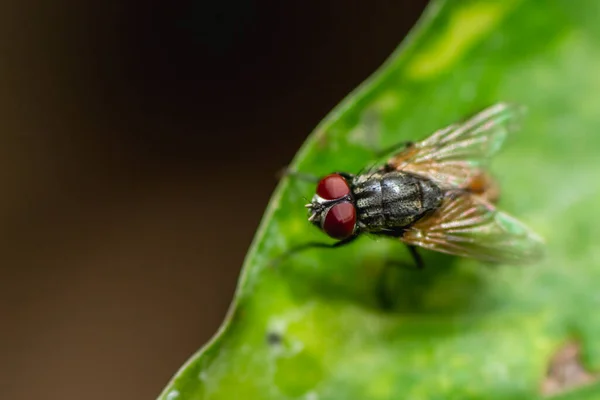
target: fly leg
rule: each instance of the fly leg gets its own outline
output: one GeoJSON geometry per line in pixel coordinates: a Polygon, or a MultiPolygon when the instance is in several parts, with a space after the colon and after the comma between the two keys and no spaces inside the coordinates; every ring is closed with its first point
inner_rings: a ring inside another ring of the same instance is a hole
{"type": "Polygon", "coordinates": [[[407,245],[410,254],[415,264],[413,265],[404,261],[388,260],[384,265],[378,279],[376,293],[378,302],[381,308],[385,310],[391,310],[394,305],[393,294],[395,291],[393,285],[398,276],[392,274],[400,269],[406,269],[415,270],[415,265],[417,270],[422,270],[424,267],[424,263],[415,246],[407,245]]]}
{"type": "Polygon", "coordinates": [[[314,242],[307,242],[293,247],[285,252],[280,256],[276,258],[272,261],[271,266],[275,267],[281,263],[282,261],[291,256],[306,250],[318,248],[325,249],[332,249],[341,247],[351,243],[352,242],[357,239],[359,235],[356,234],[347,238],[334,243],[314,242]]]}
{"type": "Polygon", "coordinates": [[[414,261],[417,268],[418,269],[424,269],[424,264],[423,260],[416,247],[417,246],[411,245],[407,245],[409,251],[414,261]]]}

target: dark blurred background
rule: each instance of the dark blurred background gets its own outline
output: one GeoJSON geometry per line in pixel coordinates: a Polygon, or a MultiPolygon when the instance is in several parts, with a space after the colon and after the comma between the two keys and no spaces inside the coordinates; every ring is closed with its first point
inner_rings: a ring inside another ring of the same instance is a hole
{"type": "Polygon", "coordinates": [[[242,261],[276,182],[276,171],[288,163],[309,132],[349,92],[381,65],[417,19],[427,1],[356,0],[264,1],[237,0],[168,2],[59,0],[30,2],[9,0],[0,3],[0,314],[0,399],[146,399],[156,397],[171,376],[217,329],[231,300],[242,261]]]}

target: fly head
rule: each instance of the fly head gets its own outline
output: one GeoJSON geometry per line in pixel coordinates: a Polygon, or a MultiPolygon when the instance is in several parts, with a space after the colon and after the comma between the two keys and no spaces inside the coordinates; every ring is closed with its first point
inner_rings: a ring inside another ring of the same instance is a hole
{"type": "Polygon", "coordinates": [[[331,237],[340,240],[345,239],[351,236],[355,233],[357,219],[355,206],[350,186],[345,177],[339,174],[335,173],[322,178],[319,182],[311,203],[306,205],[310,212],[308,220],[331,237]]]}

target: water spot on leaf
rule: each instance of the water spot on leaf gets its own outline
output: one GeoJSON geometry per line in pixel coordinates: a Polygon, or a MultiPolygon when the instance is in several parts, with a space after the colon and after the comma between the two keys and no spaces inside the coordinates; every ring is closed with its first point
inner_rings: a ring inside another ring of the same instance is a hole
{"type": "Polygon", "coordinates": [[[305,399],[308,400],[318,400],[319,398],[317,393],[315,392],[310,392],[306,394],[305,399]]]}
{"type": "Polygon", "coordinates": [[[384,93],[374,102],[374,106],[378,111],[382,113],[389,112],[397,112],[401,107],[405,101],[405,97],[403,92],[387,91],[389,92],[384,93]]]}
{"type": "Polygon", "coordinates": [[[380,117],[378,112],[373,109],[367,109],[362,115],[359,124],[349,132],[347,137],[349,143],[352,143],[362,147],[366,147],[370,149],[374,149],[379,145],[378,140],[379,132],[381,128],[380,125],[380,117]]]}
{"type": "Polygon", "coordinates": [[[166,400],[176,400],[179,396],[179,391],[175,390],[173,390],[169,392],[166,397],[166,400]]]}

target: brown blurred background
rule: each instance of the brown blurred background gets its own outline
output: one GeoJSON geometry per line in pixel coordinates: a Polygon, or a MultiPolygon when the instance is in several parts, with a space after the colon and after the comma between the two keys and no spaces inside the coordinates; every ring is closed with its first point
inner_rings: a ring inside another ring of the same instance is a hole
{"type": "Polygon", "coordinates": [[[0,192],[0,399],[154,399],[179,366],[216,331],[229,305],[242,261],[276,182],[275,172],[288,163],[311,129],[348,93],[383,62],[420,15],[426,1],[357,0],[263,1],[238,0],[165,2],[60,0],[31,2],[6,0],[0,3],[0,192]]]}

